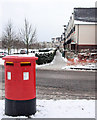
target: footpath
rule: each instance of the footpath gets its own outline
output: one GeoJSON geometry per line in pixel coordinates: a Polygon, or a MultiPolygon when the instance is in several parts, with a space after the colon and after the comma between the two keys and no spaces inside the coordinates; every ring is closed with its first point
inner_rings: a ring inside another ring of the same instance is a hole
{"type": "Polygon", "coordinates": [[[57,50],[56,55],[53,61],[54,62],[52,62],[49,64],[48,64],[37,66],[37,69],[42,70],[62,70],[62,66],[63,68],[66,64],[65,60],[64,59],[63,57],[62,59],[62,54],[58,51],[57,50]]]}

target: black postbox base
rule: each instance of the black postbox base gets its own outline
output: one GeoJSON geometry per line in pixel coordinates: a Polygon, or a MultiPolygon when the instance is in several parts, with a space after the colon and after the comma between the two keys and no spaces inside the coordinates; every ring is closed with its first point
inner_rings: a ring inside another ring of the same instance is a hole
{"type": "Polygon", "coordinates": [[[27,116],[34,115],[36,112],[36,98],[29,100],[10,100],[5,98],[5,115],[11,116],[15,116],[13,117],[18,116],[27,116]]]}

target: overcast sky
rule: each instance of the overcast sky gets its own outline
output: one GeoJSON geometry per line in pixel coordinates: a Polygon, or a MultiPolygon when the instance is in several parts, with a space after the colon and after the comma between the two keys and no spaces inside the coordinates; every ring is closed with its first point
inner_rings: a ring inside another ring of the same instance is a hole
{"type": "Polygon", "coordinates": [[[15,28],[20,29],[24,24],[24,20],[26,17],[31,24],[32,24],[33,28],[36,28],[37,32],[37,37],[38,41],[51,41],[52,36],[53,37],[56,37],[61,36],[61,35],[63,31],[63,25],[68,23],[70,17],[73,11],[73,8],[76,7],[95,7],[95,1],[97,0],[0,0],[0,35],[2,30],[3,31],[5,25],[7,24],[8,20],[11,20],[15,28]]]}

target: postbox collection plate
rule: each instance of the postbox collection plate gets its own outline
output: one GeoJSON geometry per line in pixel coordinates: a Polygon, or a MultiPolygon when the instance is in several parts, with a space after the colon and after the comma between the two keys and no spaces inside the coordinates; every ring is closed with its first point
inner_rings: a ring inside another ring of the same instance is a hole
{"type": "Polygon", "coordinates": [[[7,79],[10,80],[11,80],[11,72],[7,72],[7,79]]]}
{"type": "Polygon", "coordinates": [[[29,80],[29,72],[23,72],[23,80],[29,80]]]}

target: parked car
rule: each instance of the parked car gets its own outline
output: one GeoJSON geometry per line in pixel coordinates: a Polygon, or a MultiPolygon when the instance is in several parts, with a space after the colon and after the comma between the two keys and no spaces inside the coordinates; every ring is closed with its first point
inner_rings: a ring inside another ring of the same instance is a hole
{"type": "Polygon", "coordinates": [[[27,54],[27,51],[26,50],[22,50],[21,49],[20,54],[27,54]]]}
{"type": "Polygon", "coordinates": [[[1,51],[0,54],[0,58],[5,56],[9,54],[6,52],[1,51]]]}

